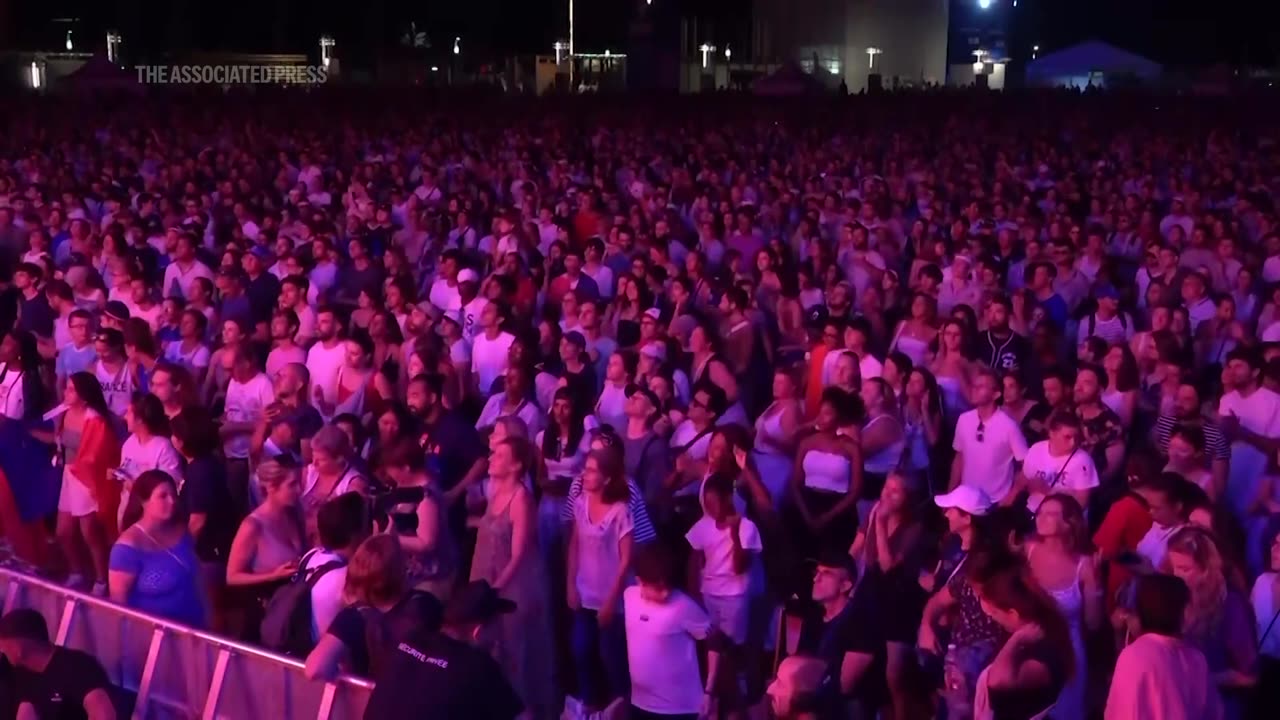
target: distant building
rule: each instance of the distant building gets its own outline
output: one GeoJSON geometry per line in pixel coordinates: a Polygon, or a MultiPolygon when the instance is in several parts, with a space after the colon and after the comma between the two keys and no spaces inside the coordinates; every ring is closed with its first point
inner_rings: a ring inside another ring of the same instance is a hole
{"type": "Polygon", "coordinates": [[[825,79],[835,87],[842,79],[852,93],[867,89],[871,75],[879,75],[885,88],[945,83],[947,76],[947,52],[952,0],[811,0],[801,3],[790,0],[757,0],[756,10],[770,36],[769,45],[780,61],[797,61],[803,69],[825,79]]]}

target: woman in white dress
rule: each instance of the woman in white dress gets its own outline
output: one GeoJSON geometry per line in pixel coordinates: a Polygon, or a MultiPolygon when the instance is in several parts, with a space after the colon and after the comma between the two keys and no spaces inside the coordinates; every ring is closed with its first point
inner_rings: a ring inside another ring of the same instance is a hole
{"type": "Polygon", "coordinates": [[[931,297],[922,293],[917,293],[912,300],[910,308],[910,316],[899,324],[889,348],[889,352],[899,351],[906,355],[915,366],[925,365],[929,355],[929,345],[937,336],[936,318],[937,308],[936,301],[931,297]]]}

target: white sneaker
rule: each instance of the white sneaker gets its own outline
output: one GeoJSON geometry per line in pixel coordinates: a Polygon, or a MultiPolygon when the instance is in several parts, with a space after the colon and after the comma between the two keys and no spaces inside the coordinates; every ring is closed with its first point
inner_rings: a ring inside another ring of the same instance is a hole
{"type": "Polygon", "coordinates": [[[79,589],[83,587],[85,579],[82,575],[76,573],[72,573],[64,580],[63,585],[71,589],[79,589]]]}
{"type": "Polygon", "coordinates": [[[91,592],[92,596],[103,598],[107,597],[107,588],[105,583],[98,582],[93,585],[91,592]]]}

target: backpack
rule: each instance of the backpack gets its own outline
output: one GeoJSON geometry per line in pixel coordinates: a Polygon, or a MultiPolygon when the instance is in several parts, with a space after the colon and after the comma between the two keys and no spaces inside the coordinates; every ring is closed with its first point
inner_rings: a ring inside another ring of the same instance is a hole
{"type": "Polygon", "coordinates": [[[364,628],[364,653],[352,652],[353,673],[377,680],[384,665],[386,651],[419,630],[435,631],[441,626],[442,606],[435,596],[425,591],[413,590],[395,606],[385,612],[367,605],[359,605],[354,608],[361,616],[364,628]]]}
{"type": "Polygon", "coordinates": [[[315,549],[305,555],[299,565],[299,570],[290,578],[289,582],[275,591],[268,601],[260,628],[260,640],[267,648],[295,657],[305,657],[314,647],[315,643],[312,636],[312,613],[311,592],[317,582],[330,571],[345,566],[345,561],[335,560],[313,569],[303,570],[309,561],[319,549],[315,549]]]}

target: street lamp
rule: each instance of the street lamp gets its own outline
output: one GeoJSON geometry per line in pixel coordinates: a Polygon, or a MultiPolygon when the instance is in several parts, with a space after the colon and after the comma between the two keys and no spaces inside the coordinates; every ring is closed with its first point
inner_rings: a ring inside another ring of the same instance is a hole
{"type": "Polygon", "coordinates": [[[709,62],[711,54],[716,50],[715,46],[705,43],[699,46],[699,50],[702,55],[702,68],[705,69],[709,67],[709,62]]]}
{"type": "Polygon", "coordinates": [[[569,44],[562,41],[557,41],[553,43],[553,50],[555,51],[556,65],[560,64],[563,60],[562,53],[566,52],[569,48],[569,44]]]}
{"type": "Polygon", "coordinates": [[[867,47],[866,53],[869,58],[869,69],[874,70],[874,61],[876,56],[883,53],[882,49],[875,47],[867,47]]]}
{"type": "Polygon", "coordinates": [[[119,53],[122,40],[121,35],[115,31],[108,31],[106,38],[107,57],[110,62],[115,63],[119,62],[119,53]]]}
{"type": "Polygon", "coordinates": [[[460,37],[456,37],[453,46],[453,55],[460,55],[460,37]]]}
{"type": "Polygon", "coordinates": [[[731,60],[732,54],[731,48],[727,45],[724,52],[725,57],[727,61],[731,60]]]}
{"type": "Polygon", "coordinates": [[[1032,52],[1032,59],[1036,59],[1037,56],[1040,49],[1040,45],[1033,45],[1032,52]]]}
{"type": "Polygon", "coordinates": [[[333,57],[333,49],[336,45],[336,41],[332,36],[326,35],[322,35],[319,40],[321,56],[321,63],[327,69],[329,68],[333,57]]]}
{"type": "Polygon", "coordinates": [[[65,47],[67,51],[73,51],[72,31],[68,30],[66,33],[65,42],[65,47]]]}
{"type": "Polygon", "coordinates": [[[975,57],[975,61],[973,67],[975,74],[978,74],[982,72],[984,65],[983,57],[989,55],[988,51],[979,49],[972,52],[975,57]]]}

